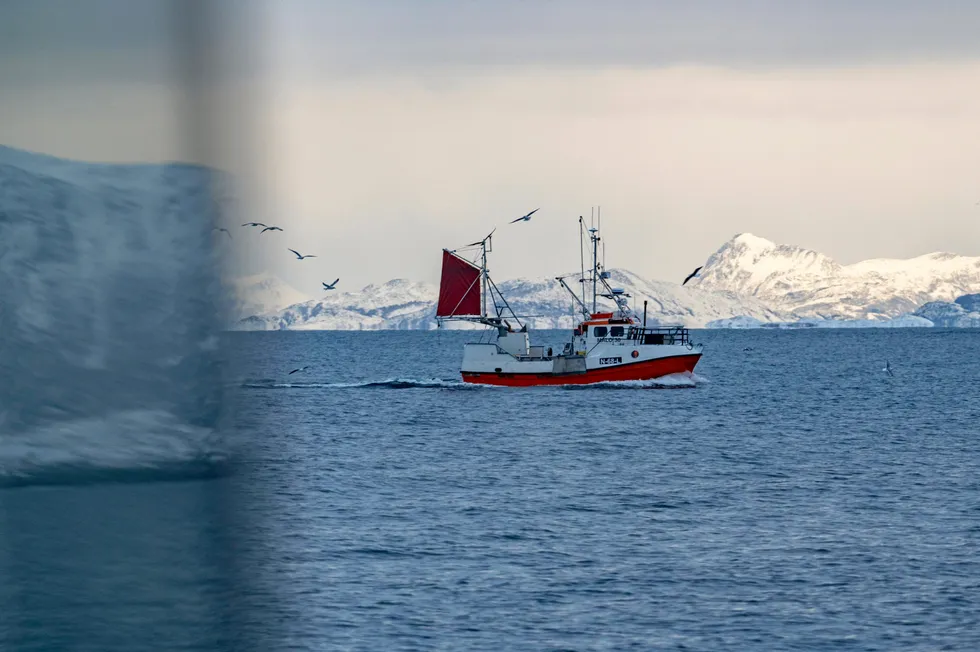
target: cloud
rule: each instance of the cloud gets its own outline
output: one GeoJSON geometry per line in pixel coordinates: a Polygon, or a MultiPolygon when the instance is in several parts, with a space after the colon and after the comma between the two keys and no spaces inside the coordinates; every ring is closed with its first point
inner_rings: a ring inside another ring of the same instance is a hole
{"type": "Polygon", "coordinates": [[[319,287],[319,275],[337,273],[354,285],[400,276],[435,280],[439,249],[471,241],[496,225],[541,205],[533,222],[504,230],[494,256],[495,275],[547,275],[577,266],[575,217],[602,203],[611,263],[651,276],[678,278],[738,230],[820,249],[847,262],[871,256],[907,256],[940,249],[971,253],[978,243],[976,170],[980,167],[980,90],[980,6],[974,2],[891,0],[635,2],[430,0],[426,2],[275,0],[209,3],[211,20],[195,27],[182,23],[176,0],[34,0],[0,4],[0,143],[92,160],[187,159],[202,132],[224,142],[223,160],[236,162],[246,177],[248,217],[283,224],[288,242],[236,238],[242,270],[278,272],[297,287],[319,287]],[[179,45],[191,34],[203,35],[211,66],[202,75],[179,45]],[[297,265],[284,246],[312,244],[318,265],[297,265]],[[187,102],[187,86],[200,90],[206,101],[187,102]],[[191,133],[185,127],[194,114],[208,118],[191,133]]]}
{"type": "MultiPolygon", "coordinates": [[[[814,247],[848,262],[874,256],[909,256],[942,249],[968,253],[975,234],[976,170],[980,164],[980,89],[970,82],[980,76],[980,64],[838,67],[743,71],[699,66],[592,70],[541,67],[473,76],[355,79],[318,85],[279,86],[266,118],[263,188],[276,219],[302,241],[318,243],[322,254],[355,284],[398,276],[435,279],[439,248],[458,246],[533,208],[543,207],[530,224],[507,227],[496,241],[495,272],[501,276],[554,274],[577,266],[575,218],[601,203],[609,241],[610,262],[650,276],[672,278],[686,272],[736,232],[750,231],[775,240],[814,247]]],[[[284,271],[298,286],[316,280],[296,267],[254,251],[253,261],[284,271]]]]}
{"type": "Polygon", "coordinates": [[[925,3],[914,0],[824,0],[817,2],[798,0],[694,0],[683,2],[664,0],[611,0],[598,4],[590,0],[496,1],[448,0],[408,3],[397,0],[376,0],[368,3],[280,0],[269,8],[276,50],[287,67],[312,71],[395,73],[421,68],[455,66],[661,66],[693,64],[734,67],[814,65],[980,59],[980,5],[970,0],[941,0],[925,3]]]}
{"type": "Polygon", "coordinates": [[[222,78],[254,72],[262,39],[255,39],[257,29],[252,22],[260,0],[13,0],[0,4],[0,81],[8,88],[93,82],[182,84],[190,69],[193,75],[203,71],[222,78]]]}

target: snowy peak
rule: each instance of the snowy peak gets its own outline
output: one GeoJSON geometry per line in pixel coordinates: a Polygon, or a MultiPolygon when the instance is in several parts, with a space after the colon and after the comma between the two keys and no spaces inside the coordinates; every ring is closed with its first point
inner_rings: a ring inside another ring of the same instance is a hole
{"type": "Polygon", "coordinates": [[[308,296],[302,293],[275,276],[267,273],[261,273],[255,275],[233,279],[230,284],[235,301],[235,312],[239,318],[280,310],[294,304],[309,300],[308,296]]]}
{"type": "Polygon", "coordinates": [[[755,235],[750,233],[739,233],[729,241],[728,246],[739,247],[749,250],[760,252],[775,249],[778,245],[772,241],[755,235]]]}
{"type": "Polygon", "coordinates": [[[980,259],[939,252],[908,259],[875,259],[844,266],[823,254],[797,246],[779,245],[750,234],[739,234],[720,248],[707,262],[698,279],[689,284],[700,289],[730,292],[759,299],[777,312],[790,313],[797,317],[837,319],[883,319],[909,312],[930,301],[951,301],[959,296],[980,291],[980,259]]]}
{"type": "Polygon", "coordinates": [[[836,274],[841,266],[825,255],[804,248],[791,245],[780,245],[748,233],[735,236],[710,257],[692,285],[703,289],[722,290],[748,296],[757,296],[775,292],[789,292],[795,286],[810,284],[819,277],[836,274]]]}

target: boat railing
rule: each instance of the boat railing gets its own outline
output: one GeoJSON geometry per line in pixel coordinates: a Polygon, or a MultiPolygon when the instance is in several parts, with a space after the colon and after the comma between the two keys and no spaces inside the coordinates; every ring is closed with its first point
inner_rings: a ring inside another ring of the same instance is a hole
{"type": "Polygon", "coordinates": [[[630,327],[626,334],[626,340],[633,341],[641,344],[656,345],[688,345],[690,341],[689,329],[682,327],[658,327],[654,328],[630,327]]]}

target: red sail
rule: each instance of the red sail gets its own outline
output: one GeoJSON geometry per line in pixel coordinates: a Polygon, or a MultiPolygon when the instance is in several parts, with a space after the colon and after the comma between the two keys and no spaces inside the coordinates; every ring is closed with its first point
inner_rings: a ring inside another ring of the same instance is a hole
{"type": "Polygon", "coordinates": [[[465,316],[481,316],[481,286],[480,281],[482,270],[452,253],[444,249],[439,300],[436,315],[440,317],[465,316]]]}

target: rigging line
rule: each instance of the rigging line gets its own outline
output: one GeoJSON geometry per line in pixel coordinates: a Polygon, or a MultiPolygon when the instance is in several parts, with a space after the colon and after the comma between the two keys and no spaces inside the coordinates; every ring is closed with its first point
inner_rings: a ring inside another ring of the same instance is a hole
{"type": "Polygon", "coordinates": [[[497,287],[494,281],[488,275],[487,279],[497,293],[500,297],[506,307],[511,313],[518,325],[522,327],[525,325],[521,323],[520,319],[513,310],[505,298],[497,287]]]}
{"type": "Polygon", "coordinates": [[[587,356],[592,353],[599,344],[603,343],[604,339],[605,340],[609,338],[598,338],[595,344],[588,350],[586,354],[587,356]]]}
{"type": "MultiPolygon", "coordinates": [[[[497,298],[494,292],[496,288],[488,274],[487,278],[489,282],[488,286],[488,293],[490,297],[494,307],[494,311],[498,320],[502,319],[502,309],[497,302],[497,298]]],[[[500,290],[497,290],[498,295],[500,290]]],[[[502,294],[500,296],[503,300],[502,294]]]]}
{"type": "Polygon", "coordinates": [[[479,341],[482,345],[484,336],[488,337],[487,338],[487,343],[489,344],[492,336],[491,331],[489,326],[485,326],[483,330],[480,335],[479,341]]]}
{"type": "MultiPolygon", "coordinates": [[[[586,306],[579,298],[571,288],[565,281],[565,277],[557,277],[556,280],[558,280],[561,286],[569,292],[573,300],[581,306],[582,313],[587,321],[590,316],[586,306]]],[[[574,304],[571,304],[571,308],[574,320],[575,309],[574,304]]]]}

